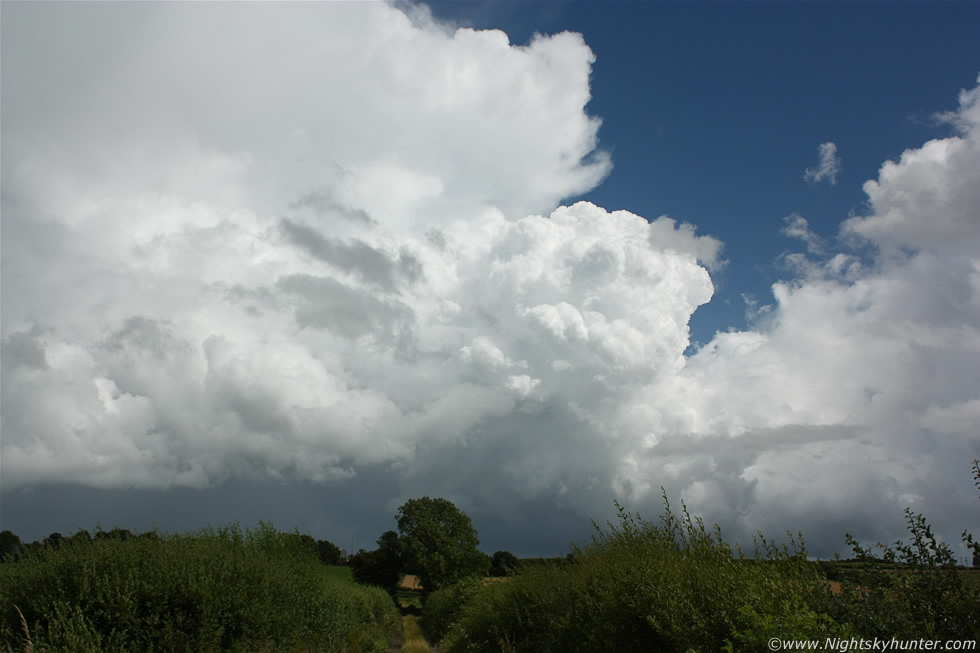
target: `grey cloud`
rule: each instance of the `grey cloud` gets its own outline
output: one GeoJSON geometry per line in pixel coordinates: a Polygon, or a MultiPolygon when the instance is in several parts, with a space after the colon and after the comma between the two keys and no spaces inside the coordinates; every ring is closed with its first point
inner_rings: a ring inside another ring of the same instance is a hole
{"type": "Polygon", "coordinates": [[[648,456],[667,456],[708,455],[727,457],[736,456],[746,464],[756,458],[760,452],[783,448],[792,448],[815,442],[823,442],[852,439],[858,436],[856,428],[837,425],[827,425],[794,424],[776,428],[756,428],[746,433],[735,436],[730,434],[701,436],[693,434],[675,434],[664,438],[648,450],[648,456]]]}
{"type": "Polygon", "coordinates": [[[315,215],[321,217],[338,217],[367,226],[373,226],[377,224],[364,209],[356,209],[344,206],[332,199],[327,193],[317,192],[311,192],[290,204],[291,209],[308,209],[315,215]]]}
{"type": "Polygon", "coordinates": [[[168,321],[149,318],[142,316],[134,316],[126,319],[122,326],[105,339],[104,345],[107,349],[117,352],[130,347],[140,352],[149,353],[153,358],[164,359],[171,357],[175,351],[186,346],[175,337],[173,324],[168,321]]]}
{"type": "Polygon", "coordinates": [[[5,368],[13,369],[21,366],[36,369],[47,369],[47,363],[43,349],[37,338],[37,334],[33,332],[14,332],[2,340],[2,350],[0,354],[5,368]]]}
{"type": "Polygon", "coordinates": [[[813,254],[823,254],[824,247],[819,236],[815,234],[810,230],[808,221],[802,216],[796,213],[792,214],[784,218],[785,226],[782,231],[785,236],[799,239],[806,243],[808,251],[813,254]]]}
{"type": "Polygon", "coordinates": [[[650,222],[649,241],[651,246],[662,249],[671,249],[695,256],[697,260],[713,272],[719,271],[725,267],[728,262],[721,257],[723,247],[722,242],[716,238],[706,235],[700,236],[696,235],[696,227],[689,223],[682,223],[678,225],[674,219],[667,216],[662,216],[650,222]]]}
{"type": "Polygon", "coordinates": [[[299,301],[295,311],[297,324],[301,327],[327,329],[344,337],[354,339],[369,335],[391,338],[411,317],[411,311],[403,305],[380,300],[373,295],[344,284],[332,278],[301,274],[284,276],[276,283],[279,289],[295,296],[299,301]]]}
{"type": "Polygon", "coordinates": [[[347,272],[354,273],[365,281],[376,285],[388,291],[396,291],[399,276],[411,282],[417,281],[422,276],[422,267],[420,262],[408,252],[402,251],[397,260],[392,260],[383,252],[374,248],[360,240],[355,239],[348,244],[335,239],[327,238],[314,229],[284,218],[280,223],[281,229],[289,241],[316,258],[347,272]]]}

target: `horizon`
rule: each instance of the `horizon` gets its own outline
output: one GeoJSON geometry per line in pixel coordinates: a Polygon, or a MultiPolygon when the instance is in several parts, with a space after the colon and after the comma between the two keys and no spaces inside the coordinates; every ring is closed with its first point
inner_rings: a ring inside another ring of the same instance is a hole
{"type": "Polygon", "coordinates": [[[906,539],[904,508],[922,514],[963,559],[962,531],[980,532],[970,461],[980,457],[980,51],[975,40],[978,3],[442,2],[228,5],[3,3],[0,67],[2,221],[0,296],[0,526],[28,542],[95,526],[174,532],[260,520],[336,543],[370,550],[408,497],[446,497],[472,518],[484,547],[526,557],[559,557],[615,515],[614,501],[653,522],[661,512],[661,488],[736,543],[801,531],[816,558],[849,557],[845,532],[866,544],[906,539]]]}

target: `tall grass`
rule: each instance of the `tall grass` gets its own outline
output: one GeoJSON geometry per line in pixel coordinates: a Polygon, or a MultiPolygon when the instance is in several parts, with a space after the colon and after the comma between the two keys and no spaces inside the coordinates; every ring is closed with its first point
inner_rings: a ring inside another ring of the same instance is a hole
{"type": "Polygon", "coordinates": [[[59,547],[27,552],[0,581],[0,645],[16,650],[26,649],[24,633],[28,628],[34,650],[107,651],[255,651],[259,650],[380,651],[398,624],[398,612],[387,593],[334,579],[298,534],[280,533],[264,522],[257,530],[242,530],[237,524],[185,534],[127,538],[105,533],[90,542],[84,539],[67,540],[59,547]]]}
{"type": "Polygon", "coordinates": [[[404,617],[403,622],[403,636],[401,648],[402,653],[430,653],[431,649],[414,615],[409,615],[404,617]]]}
{"type": "Polygon", "coordinates": [[[807,603],[807,594],[819,590],[815,567],[807,563],[803,543],[793,538],[785,548],[761,539],[752,558],[726,543],[718,530],[708,532],[701,520],[692,518],[685,509],[676,516],[664,496],[666,511],[659,523],[644,522],[620,508],[618,523],[599,529],[589,544],[573,552],[573,564],[531,566],[506,583],[464,584],[431,595],[424,611],[427,625],[446,651],[523,651],[539,653],[607,650],[616,652],[765,650],[769,637],[847,637],[852,633],[825,614],[815,613],[807,603]]]}
{"type": "MultiPolygon", "coordinates": [[[[676,515],[664,494],[665,513],[657,523],[643,521],[620,508],[618,523],[599,528],[589,545],[573,549],[572,563],[526,566],[509,582],[484,584],[470,580],[430,595],[424,609],[426,625],[445,651],[534,652],[616,651],[620,652],[767,651],[770,638],[824,641],[828,638],[975,639],[980,635],[980,588],[966,582],[951,548],[938,540],[922,515],[906,511],[910,540],[880,547],[879,555],[846,536],[858,559],[841,578],[841,593],[831,593],[823,570],[831,567],[808,562],[801,535],[780,546],[759,536],[751,557],[726,542],[717,526],[710,532],[699,518],[692,518],[685,507],[676,515]]],[[[980,463],[974,462],[975,476],[980,489],[980,463]]],[[[974,540],[964,533],[963,540],[972,546],[974,540]]]]}

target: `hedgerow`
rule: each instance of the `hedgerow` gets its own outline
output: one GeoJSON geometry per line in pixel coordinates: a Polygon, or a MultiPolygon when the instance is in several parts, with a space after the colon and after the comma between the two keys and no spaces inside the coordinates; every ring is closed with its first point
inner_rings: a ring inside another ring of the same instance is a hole
{"type": "Polygon", "coordinates": [[[425,607],[425,620],[447,651],[517,651],[554,652],[612,650],[623,652],[674,651],[765,650],[768,637],[850,637],[853,633],[826,614],[814,612],[807,601],[809,593],[821,590],[817,569],[807,562],[802,539],[792,538],[786,547],[760,538],[753,556],[749,557],[723,540],[719,530],[708,531],[700,519],[692,518],[685,507],[677,516],[664,495],[665,511],[658,524],[644,521],[619,508],[619,522],[600,529],[587,546],[573,550],[573,564],[533,567],[522,571],[508,582],[489,584],[474,590],[472,585],[434,593],[425,607]]]}
{"type": "Polygon", "coordinates": [[[60,545],[26,552],[0,583],[0,640],[4,648],[58,651],[266,651],[281,650],[364,651],[382,650],[398,623],[398,609],[384,591],[334,580],[299,533],[280,533],[264,522],[255,530],[242,530],[237,524],[190,533],[127,538],[99,532],[95,538],[68,538],[60,545]]]}
{"type": "MultiPolygon", "coordinates": [[[[491,651],[542,653],[611,650],[621,652],[768,651],[771,638],[784,640],[871,639],[976,639],[980,634],[980,586],[967,582],[951,548],[936,537],[923,515],[906,510],[910,541],[868,549],[846,534],[856,558],[845,566],[808,563],[801,533],[780,547],[759,535],[752,557],[726,543],[717,526],[711,532],[682,505],[681,515],[674,514],[664,493],[665,512],[658,523],[645,522],[619,507],[619,522],[600,529],[587,546],[573,549],[570,564],[525,566],[510,582],[484,584],[471,580],[432,594],[425,605],[425,621],[446,652],[491,651]],[[825,572],[835,571],[840,591],[832,591],[825,572]]],[[[980,544],[964,531],[963,542],[980,558],[980,544]]],[[[973,461],[974,480],[980,490],[980,461],[973,461]]]]}

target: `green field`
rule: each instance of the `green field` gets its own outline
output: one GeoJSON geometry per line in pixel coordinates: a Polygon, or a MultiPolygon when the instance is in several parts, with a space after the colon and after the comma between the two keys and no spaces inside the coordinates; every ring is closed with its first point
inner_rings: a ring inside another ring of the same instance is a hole
{"type": "Polygon", "coordinates": [[[351,568],[344,566],[339,566],[329,565],[324,567],[323,574],[329,578],[346,582],[353,582],[353,578],[351,568]]]}

